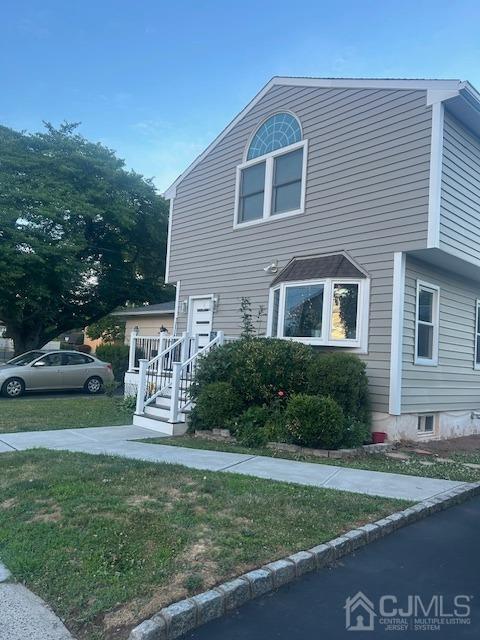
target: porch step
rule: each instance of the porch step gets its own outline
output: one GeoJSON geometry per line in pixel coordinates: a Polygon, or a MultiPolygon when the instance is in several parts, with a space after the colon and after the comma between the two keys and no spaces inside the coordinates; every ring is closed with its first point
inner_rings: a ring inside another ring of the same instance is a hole
{"type": "MultiPolygon", "coordinates": [[[[170,407],[166,406],[161,406],[157,404],[153,405],[153,404],[145,407],[144,412],[145,415],[156,418],[163,419],[166,421],[168,421],[170,417],[170,407]]],[[[184,417],[182,413],[179,416],[179,421],[184,421],[184,417]]]]}
{"type": "Polygon", "coordinates": [[[133,419],[133,425],[146,428],[156,432],[173,436],[185,434],[188,428],[185,422],[171,423],[165,420],[151,416],[134,414],[133,419]]]}

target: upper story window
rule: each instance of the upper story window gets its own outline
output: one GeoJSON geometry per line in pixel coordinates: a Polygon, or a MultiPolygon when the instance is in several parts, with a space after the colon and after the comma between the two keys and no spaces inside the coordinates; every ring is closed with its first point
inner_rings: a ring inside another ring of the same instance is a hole
{"type": "Polygon", "coordinates": [[[242,226],[258,223],[282,215],[290,215],[304,212],[307,141],[303,139],[299,121],[289,113],[277,113],[266,120],[256,131],[247,150],[245,162],[237,168],[236,198],[234,226],[242,226]]]}
{"type": "Polygon", "coordinates": [[[289,113],[278,113],[267,119],[259,128],[255,134],[249,146],[246,160],[248,161],[267,154],[300,141],[302,137],[300,126],[296,118],[289,113]]]}

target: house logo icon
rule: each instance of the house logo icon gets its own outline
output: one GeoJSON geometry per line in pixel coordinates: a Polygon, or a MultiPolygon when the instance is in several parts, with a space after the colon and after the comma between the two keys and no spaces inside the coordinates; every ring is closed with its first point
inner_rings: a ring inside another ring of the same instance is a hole
{"type": "Polygon", "coordinates": [[[369,598],[359,590],[354,596],[347,598],[344,608],[346,617],[346,629],[350,631],[374,631],[375,618],[376,616],[373,604],[369,598]]]}

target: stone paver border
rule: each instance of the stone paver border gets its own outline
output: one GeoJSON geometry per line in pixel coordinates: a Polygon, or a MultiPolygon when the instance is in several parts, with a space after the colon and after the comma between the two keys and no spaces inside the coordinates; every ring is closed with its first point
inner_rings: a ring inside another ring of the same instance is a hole
{"type": "Polygon", "coordinates": [[[480,482],[464,485],[414,505],[375,522],[350,531],[330,541],[305,551],[301,551],[247,573],[205,592],[170,605],[136,627],[130,633],[129,640],[173,640],[193,629],[221,616],[251,600],[288,583],[311,571],[322,568],[360,547],[370,543],[402,527],[422,519],[429,515],[465,501],[469,498],[480,494],[480,482]]]}

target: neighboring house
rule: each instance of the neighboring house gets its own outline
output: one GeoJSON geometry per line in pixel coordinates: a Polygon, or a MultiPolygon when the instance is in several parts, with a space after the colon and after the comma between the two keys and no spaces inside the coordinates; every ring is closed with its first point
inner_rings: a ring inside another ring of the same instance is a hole
{"type": "Polygon", "coordinates": [[[139,336],[158,336],[162,330],[172,334],[174,325],[175,301],[124,309],[110,313],[113,316],[119,318],[126,323],[125,330],[125,344],[129,344],[131,332],[135,329],[139,336]]]}
{"type": "Polygon", "coordinates": [[[205,344],[216,330],[233,336],[240,334],[240,299],[246,295],[257,309],[261,304],[269,310],[261,329],[266,335],[295,340],[324,349],[345,349],[358,354],[366,363],[372,396],[374,429],[388,432],[391,438],[443,437],[480,432],[480,96],[469,83],[452,80],[393,80],[286,78],[274,77],[164,194],[170,199],[169,238],[166,281],[177,285],[176,334],[188,330],[205,344]]]}

